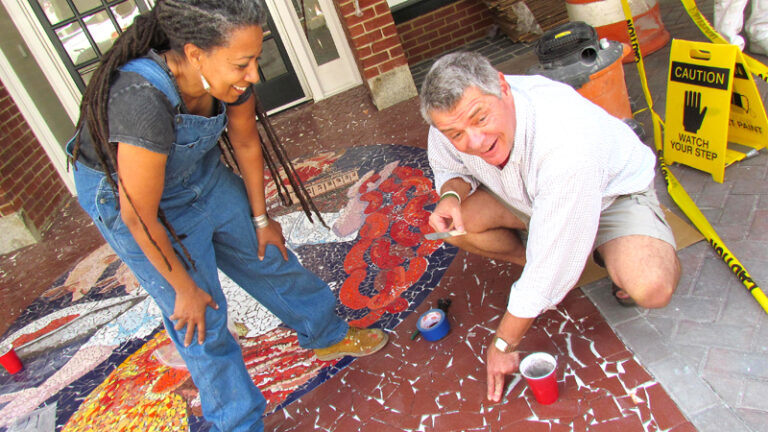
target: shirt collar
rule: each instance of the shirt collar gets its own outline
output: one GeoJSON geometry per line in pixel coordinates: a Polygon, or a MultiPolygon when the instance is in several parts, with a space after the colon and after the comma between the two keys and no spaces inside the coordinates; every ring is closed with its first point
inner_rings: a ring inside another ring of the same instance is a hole
{"type": "Polygon", "coordinates": [[[526,140],[527,120],[529,116],[528,109],[530,105],[524,95],[514,89],[510,82],[510,89],[513,97],[515,109],[515,131],[513,144],[510,157],[507,165],[512,164],[519,166],[522,162],[525,151],[526,140]]]}

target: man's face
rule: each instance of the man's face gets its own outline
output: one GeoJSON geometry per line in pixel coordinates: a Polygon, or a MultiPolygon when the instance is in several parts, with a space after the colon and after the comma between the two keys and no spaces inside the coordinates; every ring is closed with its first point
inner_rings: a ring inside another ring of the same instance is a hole
{"type": "Polygon", "coordinates": [[[515,127],[514,105],[508,85],[500,73],[502,84],[502,98],[485,94],[475,87],[468,88],[454,108],[447,111],[431,111],[430,115],[435,127],[443,133],[457,150],[464,153],[480,157],[488,163],[497,166],[503,166],[508,159],[513,146],[515,127]]]}

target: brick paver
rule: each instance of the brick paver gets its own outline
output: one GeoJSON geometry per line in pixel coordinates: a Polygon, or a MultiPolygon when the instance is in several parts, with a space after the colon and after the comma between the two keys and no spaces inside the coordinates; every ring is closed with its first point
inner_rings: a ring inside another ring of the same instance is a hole
{"type": "MultiPolygon", "coordinates": [[[[585,294],[592,299],[620,337],[668,392],[684,413],[700,431],[768,431],[768,404],[765,399],[768,389],[768,316],[708,244],[702,242],[679,252],[684,273],[678,290],[667,308],[658,310],[624,309],[612,301],[606,280],[584,287],[585,294]]],[[[764,150],[757,156],[727,168],[723,185],[715,183],[708,174],[682,166],[672,166],[672,171],[737,258],[745,265],[760,287],[768,287],[768,153],[764,150]]],[[[665,25],[675,38],[706,41],[676,0],[660,0],[665,25]]],[[[645,58],[647,68],[656,111],[663,117],[667,76],[662,72],[668,67],[669,51],[668,47],[645,58]]],[[[634,65],[626,65],[627,83],[632,100],[643,100],[634,65]]],[[[678,214],[683,215],[670,199],[662,183],[657,183],[660,200],[678,214]]],[[[712,1],[699,2],[700,10],[711,19],[712,1]]],[[[650,116],[641,113],[638,117],[650,132],[650,116]]],[[[758,82],[764,101],[767,92],[765,83],[758,82]]],[[[652,137],[645,142],[652,145],[652,137]]],[[[766,57],[756,57],[765,62],[766,57]]]]}

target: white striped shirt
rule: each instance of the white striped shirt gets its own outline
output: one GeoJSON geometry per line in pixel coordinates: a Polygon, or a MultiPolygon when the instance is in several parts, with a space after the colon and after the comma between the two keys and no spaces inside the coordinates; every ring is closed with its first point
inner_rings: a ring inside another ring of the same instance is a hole
{"type": "Polygon", "coordinates": [[[432,127],[428,136],[428,158],[434,173],[436,189],[440,191],[444,183],[453,178],[462,178],[471,184],[473,191],[481,183],[524,214],[530,216],[525,267],[520,278],[512,285],[507,310],[516,317],[534,317],[546,310],[555,307],[576,283],[592,250],[601,211],[609,206],[616,197],[645,189],[651,184],[655,171],[655,158],[653,152],[639,140],[629,127],[580,95],[569,86],[538,76],[505,76],[512,89],[515,104],[516,128],[511,156],[503,171],[477,157],[458,152],[441,132],[432,127]]]}

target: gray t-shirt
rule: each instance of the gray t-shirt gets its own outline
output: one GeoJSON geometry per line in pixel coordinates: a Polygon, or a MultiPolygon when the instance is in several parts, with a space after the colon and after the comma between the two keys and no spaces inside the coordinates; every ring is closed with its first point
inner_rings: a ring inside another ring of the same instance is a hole
{"type": "MultiPolygon", "coordinates": [[[[138,73],[132,72],[118,71],[111,86],[108,104],[109,140],[114,149],[118,141],[141,147],[157,153],[168,154],[175,139],[174,115],[187,112],[182,100],[179,106],[174,107],[164,94],[138,73]]],[[[80,145],[78,161],[91,168],[103,171],[85,121],[80,133],[80,145]]],[[[151,50],[146,57],[156,62],[175,80],[164,60],[156,51],[151,50]]],[[[237,105],[246,101],[253,92],[253,87],[250,88],[234,102],[228,105],[237,105]]]]}

